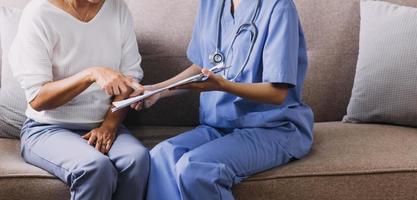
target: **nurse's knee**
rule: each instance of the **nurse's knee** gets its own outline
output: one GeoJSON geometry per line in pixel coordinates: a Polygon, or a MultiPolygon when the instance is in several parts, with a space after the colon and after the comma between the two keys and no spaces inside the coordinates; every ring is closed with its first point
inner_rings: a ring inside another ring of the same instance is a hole
{"type": "Polygon", "coordinates": [[[206,184],[208,183],[213,184],[217,184],[221,178],[223,184],[232,185],[234,178],[234,173],[226,164],[217,162],[213,160],[213,158],[209,157],[205,154],[200,152],[198,153],[192,151],[183,155],[176,165],[177,178],[181,182],[181,186],[183,190],[187,190],[187,188],[192,188],[199,184],[206,184]]]}
{"type": "Polygon", "coordinates": [[[174,145],[167,140],[168,141],[164,141],[155,146],[150,152],[150,157],[151,159],[162,158],[168,155],[170,155],[174,153],[174,145]]]}
{"type": "Polygon", "coordinates": [[[193,155],[190,151],[189,153],[185,153],[179,160],[176,165],[176,170],[178,178],[182,183],[183,186],[187,187],[197,183],[197,182],[202,180],[200,176],[205,176],[210,172],[204,173],[198,173],[198,171],[205,170],[208,168],[206,167],[211,165],[208,161],[207,163],[203,157],[204,156],[197,155],[193,155]]]}

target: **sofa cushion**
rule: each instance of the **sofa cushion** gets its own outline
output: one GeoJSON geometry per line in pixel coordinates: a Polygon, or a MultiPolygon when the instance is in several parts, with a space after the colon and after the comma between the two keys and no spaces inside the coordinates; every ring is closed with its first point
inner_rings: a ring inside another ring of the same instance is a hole
{"type": "Polygon", "coordinates": [[[417,156],[417,129],[397,126],[381,125],[371,125],[345,124],[337,122],[321,123],[315,125],[315,142],[311,152],[306,158],[266,172],[258,174],[234,188],[237,199],[272,199],[278,200],[297,199],[324,200],[381,199],[417,199],[417,156]]]}
{"type": "MultiPolygon", "coordinates": [[[[54,200],[60,199],[62,200],[69,199],[69,188],[62,182],[47,172],[39,168],[26,163],[24,161],[20,155],[20,141],[18,140],[0,138],[0,199],[15,200],[27,200],[31,199],[54,200]]],[[[191,129],[193,127],[154,127],[143,127],[131,128],[132,132],[134,131],[136,136],[141,139],[146,146],[150,147],[155,145],[163,139],[173,136],[191,129]]]]}
{"type": "Polygon", "coordinates": [[[51,200],[62,199],[69,199],[69,191],[66,185],[45,171],[24,162],[20,155],[20,141],[12,139],[0,139],[0,199],[20,200],[39,199],[51,200]]]}
{"type": "MultiPolygon", "coordinates": [[[[340,122],[333,122],[329,123],[317,123],[315,131],[315,143],[311,152],[306,158],[256,175],[238,185],[233,189],[237,199],[309,199],[313,200],[342,199],[413,199],[417,198],[415,191],[417,184],[417,129],[404,127],[384,125],[370,125],[344,124],[340,122]]],[[[53,196],[49,199],[68,199],[68,190],[65,185],[46,172],[37,168],[24,163],[19,154],[19,140],[0,139],[0,197],[10,194],[18,188],[26,188],[24,192],[15,193],[13,198],[7,199],[24,199],[28,193],[36,195],[38,191],[45,191],[45,187],[52,187],[53,196]],[[15,184],[13,188],[10,184],[15,184]]],[[[154,145],[161,140],[191,129],[191,127],[139,127],[131,129],[140,140],[149,147],[154,145]]]]}
{"type": "Polygon", "coordinates": [[[385,2],[370,0],[363,0],[361,4],[361,21],[360,50],[352,95],[344,121],[357,123],[364,122],[387,123],[417,127],[417,92],[416,88],[417,78],[417,42],[416,38],[417,34],[417,8],[402,6],[385,2]]]}

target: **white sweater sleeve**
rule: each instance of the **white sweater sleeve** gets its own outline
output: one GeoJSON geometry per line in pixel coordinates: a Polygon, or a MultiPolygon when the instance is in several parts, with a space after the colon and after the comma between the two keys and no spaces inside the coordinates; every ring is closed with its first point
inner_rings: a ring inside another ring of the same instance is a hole
{"type": "Polygon", "coordinates": [[[143,77],[143,71],[140,65],[142,60],[138,48],[137,40],[134,28],[133,18],[125,2],[121,0],[120,2],[121,6],[121,13],[122,47],[122,59],[121,61],[120,70],[124,75],[131,76],[139,81],[141,81],[143,77]]]}
{"type": "Polygon", "coordinates": [[[19,31],[12,45],[9,55],[9,60],[13,74],[17,79],[24,90],[28,104],[37,96],[41,87],[46,83],[53,80],[51,58],[51,46],[47,39],[45,30],[39,17],[28,13],[22,16],[19,26],[19,31]]]}

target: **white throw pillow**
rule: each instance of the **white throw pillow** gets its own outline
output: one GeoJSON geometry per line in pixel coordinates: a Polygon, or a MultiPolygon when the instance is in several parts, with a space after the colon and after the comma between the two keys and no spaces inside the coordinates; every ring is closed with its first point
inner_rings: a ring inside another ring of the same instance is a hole
{"type": "Polygon", "coordinates": [[[361,16],[360,47],[355,79],[352,94],[346,115],[343,121],[362,123],[368,122],[393,124],[417,127],[417,8],[402,6],[380,1],[366,0],[362,0],[361,5],[361,16]]]}
{"type": "Polygon", "coordinates": [[[8,55],[9,49],[16,35],[21,14],[21,10],[16,8],[0,7],[0,35],[2,58],[1,77],[0,104],[0,137],[7,138],[19,138],[21,126],[26,118],[24,113],[26,109],[27,103],[26,104],[24,93],[16,79],[13,77],[8,60],[8,55]]]}

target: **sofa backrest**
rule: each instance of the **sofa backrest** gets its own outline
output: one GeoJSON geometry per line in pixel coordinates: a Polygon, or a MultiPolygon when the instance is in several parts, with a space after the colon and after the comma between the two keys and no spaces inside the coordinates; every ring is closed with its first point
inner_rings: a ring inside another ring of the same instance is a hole
{"type": "MultiPolygon", "coordinates": [[[[304,101],[312,107],[315,113],[316,121],[334,121],[341,120],[346,111],[352,88],[358,52],[360,13],[359,4],[360,0],[295,0],[302,22],[308,43],[309,69],[305,83],[304,101]]],[[[143,66],[145,73],[144,84],[155,83],[171,77],[191,64],[184,56],[191,33],[199,0],[126,0],[134,16],[140,49],[143,59],[143,66]]],[[[198,123],[198,94],[193,94],[164,100],[153,108],[140,112],[132,112],[127,123],[134,124],[161,125],[194,125],[198,123]]],[[[0,5],[23,7],[29,0],[0,0],[0,5]]],[[[388,0],[386,1],[417,7],[417,0],[388,0]]]]}

